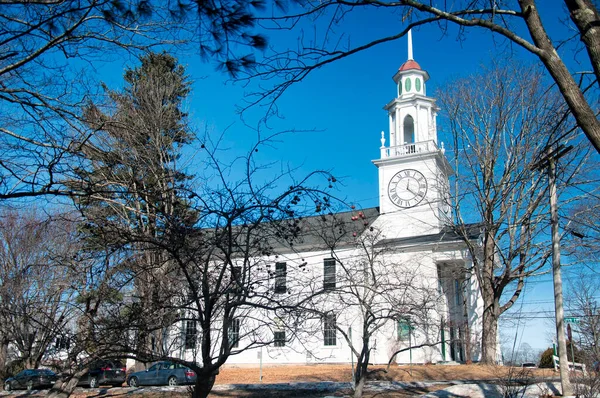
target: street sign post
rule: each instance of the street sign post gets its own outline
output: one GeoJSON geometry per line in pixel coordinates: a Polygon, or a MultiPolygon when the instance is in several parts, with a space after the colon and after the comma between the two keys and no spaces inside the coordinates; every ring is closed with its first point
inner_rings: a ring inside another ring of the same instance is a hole
{"type": "Polygon", "coordinates": [[[565,317],[564,319],[565,323],[575,324],[579,324],[579,319],[576,317],[565,317]]]}

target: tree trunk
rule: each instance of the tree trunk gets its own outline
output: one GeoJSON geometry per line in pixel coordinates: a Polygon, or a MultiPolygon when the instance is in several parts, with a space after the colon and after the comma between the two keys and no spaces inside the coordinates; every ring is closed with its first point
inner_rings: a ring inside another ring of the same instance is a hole
{"type": "Polygon", "coordinates": [[[367,374],[368,361],[363,360],[361,364],[357,363],[357,368],[355,372],[354,391],[354,398],[360,398],[363,396],[364,388],[366,382],[367,374]]]}
{"type": "Polygon", "coordinates": [[[64,380],[60,379],[55,383],[48,393],[47,398],[68,398],[73,392],[77,386],[79,380],[82,376],[88,372],[88,368],[85,368],[78,371],[71,377],[64,380]]]}
{"type": "Polygon", "coordinates": [[[48,398],[68,398],[73,392],[76,387],[78,382],[78,378],[72,378],[68,380],[59,380],[56,382],[48,393],[48,398]]]}
{"type": "MultiPolygon", "coordinates": [[[[495,238],[493,229],[489,228],[485,232],[481,276],[479,280],[483,301],[482,338],[482,353],[481,362],[485,364],[495,364],[497,356],[497,336],[499,303],[495,293],[494,284],[495,278],[494,273],[495,257],[496,249],[495,238]]],[[[493,215],[486,213],[485,217],[486,221],[489,225],[493,225],[493,215]]]]}
{"type": "Polygon", "coordinates": [[[484,302],[486,306],[483,313],[482,332],[482,352],[481,363],[488,364],[496,364],[497,354],[497,341],[498,323],[497,310],[498,306],[496,300],[492,299],[490,304],[484,297],[484,302]]]}
{"type": "Polygon", "coordinates": [[[8,351],[9,341],[10,340],[4,338],[0,339],[0,375],[4,378],[6,375],[6,368],[8,357],[8,351]]]}
{"type": "Polygon", "coordinates": [[[368,343],[368,339],[363,339],[363,348],[361,354],[357,359],[357,364],[356,369],[354,375],[354,398],[361,398],[363,395],[365,383],[366,383],[367,373],[370,355],[370,349],[368,343]]]}
{"type": "Polygon", "coordinates": [[[207,398],[213,387],[216,379],[216,375],[204,375],[198,374],[197,380],[192,392],[192,398],[207,398]]]}
{"type": "MultiPolygon", "coordinates": [[[[575,24],[580,32],[581,40],[585,45],[596,77],[600,79],[600,15],[591,0],[565,0],[571,19],[575,24]]],[[[600,84],[599,79],[595,83],[600,84]]]]}
{"type": "MultiPolygon", "coordinates": [[[[600,125],[595,112],[587,101],[578,85],[559,56],[545,30],[536,7],[535,0],[519,0],[522,12],[530,34],[536,46],[541,50],[536,54],[540,59],[556,83],[578,124],[594,147],[600,154],[600,125]]],[[[582,37],[588,51],[593,51],[597,46],[595,42],[598,30],[590,29],[590,25],[586,25],[582,37]]],[[[587,21],[578,11],[587,7],[574,6],[570,0],[565,3],[570,9],[570,14],[575,23],[582,25],[587,21]]],[[[588,12],[591,4],[587,4],[588,12]]],[[[598,60],[590,59],[592,63],[598,60]]],[[[591,18],[592,22],[594,18],[592,14],[591,18]]],[[[591,57],[594,53],[589,53],[591,57]]]]}

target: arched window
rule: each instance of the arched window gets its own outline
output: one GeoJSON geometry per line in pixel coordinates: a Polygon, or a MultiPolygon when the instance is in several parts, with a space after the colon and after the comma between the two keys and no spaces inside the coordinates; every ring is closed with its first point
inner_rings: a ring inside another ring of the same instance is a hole
{"type": "Polygon", "coordinates": [[[413,116],[407,115],[404,120],[403,126],[404,136],[403,138],[404,144],[408,144],[413,143],[415,142],[414,131],[414,121],[412,117],[413,116]]]}

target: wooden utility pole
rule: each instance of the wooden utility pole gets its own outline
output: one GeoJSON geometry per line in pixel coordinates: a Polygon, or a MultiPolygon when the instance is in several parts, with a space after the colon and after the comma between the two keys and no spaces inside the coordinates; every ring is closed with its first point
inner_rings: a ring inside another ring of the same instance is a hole
{"type": "Polygon", "coordinates": [[[565,335],[562,284],[560,254],[560,244],[557,197],[556,182],[556,161],[572,149],[572,146],[564,147],[559,145],[557,149],[552,150],[548,148],[545,158],[538,162],[537,166],[538,170],[546,166],[548,170],[548,179],[550,198],[551,226],[552,240],[552,264],[555,308],[556,330],[557,334],[558,352],[560,367],[560,375],[562,391],[562,396],[569,396],[573,395],[573,389],[569,377],[569,372],[567,351],[565,335]]]}

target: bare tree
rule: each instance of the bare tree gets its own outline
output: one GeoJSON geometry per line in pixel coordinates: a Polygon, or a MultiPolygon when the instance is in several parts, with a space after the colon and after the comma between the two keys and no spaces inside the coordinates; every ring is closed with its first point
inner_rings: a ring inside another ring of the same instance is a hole
{"type": "Polygon", "coordinates": [[[73,275],[65,261],[75,255],[78,247],[73,243],[74,223],[57,215],[48,218],[33,210],[4,210],[0,219],[0,337],[1,341],[0,354],[0,369],[4,375],[8,360],[16,361],[21,367],[36,368],[45,360],[53,360],[53,353],[62,343],[62,339],[70,338],[68,327],[73,315],[72,302],[75,296],[75,291],[72,286],[73,275]]]}
{"type": "Polygon", "coordinates": [[[457,40],[468,40],[468,30],[477,28],[489,30],[507,42],[518,46],[537,57],[556,84],[565,102],[596,151],[600,151],[600,123],[597,118],[597,97],[587,91],[593,87],[597,87],[600,76],[600,31],[595,27],[600,20],[596,6],[592,0],[567,0],[563,2],[564,12],[551,22],[543,21],[540,16],[540,9],[547,6],[533,0],[521,0],[517,2],[460,1],[451,3],[404,0],[396,2],[330,0],[326,1],[288,2],[289,7],[267,16],[257,15],[257,19],[267,30],[290,30],[296,33],[299,39],[296,47],[275,48],[265,53],[264,57],[248,71],[248,78],[263,81],[272,81],[272,85],[259,93],[256,102],[277,99],[290,85],[302,80],[311,72],[339,60],[381,44],[397,40],[405,35],[412,28],[428,24],[437,24],[442,33],[448,33],[451,24],[459,27],[457,40]],[[343,22],[349,15],[367,11],[397,15],[398,27],[391,26],[389,34],[367,39],[350,35],[343,22]],[[591,65],[593,71],[579,70],[568,67],[558,51],[569,41],[583,45],[584,51],[574,51],[572,56],[578,60],[574,65],[591,65]],[[551,24],[561,24],[570,22],[571,36],[556,36],[550,29],[551,24]],[[580,73],[582,78],[578,83],[575,75],[580,73]],[[587,74],[591,79],[583,78],[587,74]]]}
{"type": "Polygon", "coordinates": [[[439,334],[441,300],[437,287],[437,274],[421,264],[427,256],[413,253],[401,255],[401,251],[386,243],[383,233],[368,224],[372,221],[361,211],[348,213],[340,213],[327,217],[322,226],[328,225],[331,230],[327,235],[334,236],[337,229],[338,240],[330,248],[337,270],[334,282],[328,284],[327,277],[316,281],[320,288],[313,289],[317,292],[311,300],[310,309],[319,313],[322,318],[335,317],[334,327],[347,343],[356,359],[353,377],[354,397],[362,397],[368,374],[368,366],[374,362],[373,350],[377,350],[377,339],[384,347],[389,340],[396,342],[392,351],[383,353],[386,362],[392,362],[398,353],[414,347],[441,345],[439,334]]]}
{"type": "Polygon", "coordinates": [[[570,315],[577,318],[578,323],[575,327],[576,335],[580,340],[577,344],[582,353],[585,353],[587,365],[589,366],[600,360],[600,310],[597,295],[599,284],[597,279],[583,273],[581,276],[569,285],[568,293],[566,299],[566,306],[570,315]]]}
{"type": "MultiPolygon", "coordinates": [[[[550,255],[546,230],[548,216],[546,175],[536,168],[539,156],[546,147],[565,137],[565,119],[560,99],[542,86],[540,74],[531,69],[511,64],[506,65],[496,64],[490,69],[470,77],[453,82],[440,95],[441,105],[448,114],[450,130],[454,141],[454,161],[457,174],[456,183],[455,230],[463,236],[474,263],[472,272],[477,278],[481,287],[484,302],[482,348],[483,352],[482,362],[493,363],[497,360],[497,334],[499,317],[513,305],[520,295],[526,278],[543,269],[550,255]],[[480,221],[480,237],[478,241],[471,240],[472,224],[480,221]]],[[[572,168],[566,167],[561,171],[566,179],[578,170],[579,162],[575,160],[572,168]]]]}

